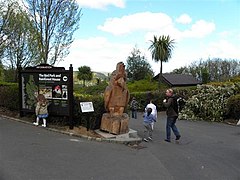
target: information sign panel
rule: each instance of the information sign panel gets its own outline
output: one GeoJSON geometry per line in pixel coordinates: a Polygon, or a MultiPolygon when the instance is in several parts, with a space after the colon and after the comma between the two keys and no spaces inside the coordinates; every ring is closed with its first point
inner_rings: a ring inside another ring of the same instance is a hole
{"type": "Polygon", "coordinates": [[[70,70],[66,70],[62,67],[54,67],[49,65],[43,64],[45,65],[41,65],[34,67],[29,67],[19,72],[19,76],[20,98],[20,112],[34,112],[36,104],[36,98],[38,94],[43,94],[48,101],[50,105],[49,106],[49,111],[50,115],[70,116],[73,96],[72,68],[70,65],[70,70]]]}
{"type": "Polygon", "coordinates": [[[84,113],[85,112],[94,112],[94,110],[93,103],[91,102],[80,102],[81,111],[84,113]]]}

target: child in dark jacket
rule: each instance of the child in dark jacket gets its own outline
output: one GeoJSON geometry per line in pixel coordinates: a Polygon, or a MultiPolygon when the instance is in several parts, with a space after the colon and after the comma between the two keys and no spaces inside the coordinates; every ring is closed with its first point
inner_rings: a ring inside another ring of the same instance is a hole
{"type": "Polygon", "coordinates": [[[151,108],[147,108],[147,111],[144,113],[143,118],[144,118],[143,120],[143,124],[145,128],[144,132],[144,136],[143,140],[146,142],[149,142],[147,141],[152,140],[152,131],[153,133],[152,125],[150,125],[154,122],[156,122],[156,120],[155,116],[154,116],[151,114],[152,110],[151,108]]]}

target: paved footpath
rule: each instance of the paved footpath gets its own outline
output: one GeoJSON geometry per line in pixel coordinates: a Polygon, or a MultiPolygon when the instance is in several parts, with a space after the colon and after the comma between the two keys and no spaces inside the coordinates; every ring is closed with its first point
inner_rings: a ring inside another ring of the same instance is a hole
{"type": "MultiPolygon", "coordinates": [[[[165,114],[161,112],[155,125],[153,136],[153,142],[143,142],[138,146],[132,148],[122,144],[92,141],[55,132],[39,127],[35,127],[31,125],[0,117],[0,180],[49,180],[87,180],[91,179],[102,180],[185,180],[216,180],[240,180],[240,127],[217,123],[202,122],[178,121],[177,125],[182,136],[179,144],[165,142],[165,114]]],[[[139,135],[142,136],[143,129],[141,113],[138,113],[138,119],[130,119],[130,128],[137,130],[139,135]]]]}

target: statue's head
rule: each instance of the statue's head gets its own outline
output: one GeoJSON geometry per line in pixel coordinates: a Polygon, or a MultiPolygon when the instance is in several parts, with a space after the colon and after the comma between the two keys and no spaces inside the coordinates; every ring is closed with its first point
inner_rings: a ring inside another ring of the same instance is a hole
{"type": "Polygon", "coordinates": [[[123,62],[119,62],[118,64],[117,62],[116,70],[119,72],[123,73],[125,70],[125,66],[123,62]]]}

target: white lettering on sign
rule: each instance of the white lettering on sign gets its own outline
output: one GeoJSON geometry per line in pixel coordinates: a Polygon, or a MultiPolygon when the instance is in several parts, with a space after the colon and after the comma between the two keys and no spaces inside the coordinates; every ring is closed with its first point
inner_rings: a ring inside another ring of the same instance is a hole
{"type": "Polygon", "coordinates": [[[49,74],[39,74],[39,81],[61,81],[61,74],[53,74],[47,73],[49,74]]]}

